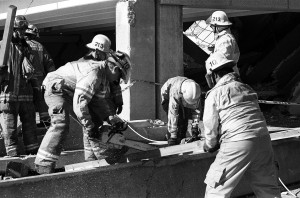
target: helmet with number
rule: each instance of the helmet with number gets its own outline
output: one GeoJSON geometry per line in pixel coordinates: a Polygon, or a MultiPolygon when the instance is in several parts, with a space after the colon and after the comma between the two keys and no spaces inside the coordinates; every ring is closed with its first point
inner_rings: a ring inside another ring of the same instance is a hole
{"type": "Polygon", "coordinates": [[[210,25],[221,26],[229,26],[233,24],[229,21],[227,16],[225,12],[223,11],[215,11],[211,16],[210,25]]]}
{"type": "Polygon", "coordinates": [[[201,90],[199,84],[192,80],[188,79],[183,82],[181,86],[181,91],[182,93],[184,101],[190,105],[194,105],[198,104],[201,94],[201,90]]]}
{"type": "Polygon", "coordinates": [[[230,60],[226,58],[224,54],[219,52],[215,52],[217,53],[214,53],[207,59],[205,63],[206,63],[206,66],[207,74],[213,73],[211,72],[213,71],[219,70],[225,67],[231,67],[235,66],[236,62],[234,60],[230,60]]]}
{"type": "Polygon", "coordinates": [[[126,53],[119,51],[114,52],[110,53],[111,56],[108,59],[108,61],[114,62],[120,69],[122,74],[121,78],[123,79],[125,83],[127,83],[130,77],[131,72],[131,62],[129,57],[126,53]]]}
{"type": "Polygon", "coordinates": [[[106,36],[101,34],[97,34],[99,35],[96,35],[93,39],[91,43],[89,43],[86,45],[88,48],[96,50],[97,49],[104,52],[110,52],[111,43],[110,39],[106,36]]]}
{"type": "Polygon", "coordinates": [[[15,17],[14,24],[14,28],[21,29],[26,29],[28,26],[28,22],[26,18],[22,15],[19,15],[15,17]]]}
{"type": "Polygon", "coordinates": [[[27,34],[31,34],[37,37],[39,37],[39,30],[35,25],[28,23],[28,26],[25,32],[27,34]]]}

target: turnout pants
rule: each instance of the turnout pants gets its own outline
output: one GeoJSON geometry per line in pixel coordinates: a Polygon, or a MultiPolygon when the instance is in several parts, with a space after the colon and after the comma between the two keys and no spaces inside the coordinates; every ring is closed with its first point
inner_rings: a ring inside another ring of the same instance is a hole
{"type": "Polygon", "coordinates": [[[241,179],[244,175],[250,183],[252,189],[258,198],[270,198],[281,197],[280,191],[278,185],[278,175],[275,167],[272,147],[270,139],[270,136],[261,136],[263,137],[254,138],[246,140],[234,142],[222,143],[219,151],[214,162],[211,165],[204,182],[207,184],[205,196],[207,198],[228,198],[241,179]]]}
{"type": "Polygon", "coordinates": [[[18,116],[20,116],[20,120],[22,123],[22,131],[23,141],[25,149],[25,154],[36,154],[39,146],[37,140],[36,131],[35,110],[33,102],[17,101],[19,102],[7,102],[5,103],[1,102],[0,105],[2,113],[3,122],[2,123],[3,134],[7,155],[11,156],[15,156],[19,155],[23,153],[18,146],[18,132],[17,130],[18,116]]]}
{"type": "Polygon", "coordinates": [[[58,160],[61,153],[63,144],[68,134],[69,130],[69,125],[70,121],[69,117],[70,107],[67,101],[66,94],[62,91],[62,86],[58,86],[63,83],[61,78],[61,83],[59,80],[50,82],[46,85],[45,96],[45,101],[48,106],[48,111],[51,118],[51,125],[48,129],[42,141],[35,160],[36,169],[38,173],[42,174],[49,173],[53,173],[55,170],[55,165],[58,160]]]}
{"type": "MultiPolygon", "coordinates": [[[[91,161],[96,160],[105,159],[110,163],[114,163],[119,160],[118,159],[119,155],[125,154],[124,153],[128,150],[124,148],[126,147],[120,149],[115,146],[111,144],[107,144],[100,141],[100,139],[92,138],[88,136],[86,131],[83,127],[83,138],[84,148],[85,160],[87,161],[91,161]]],[[[91,115],[93,123],[96,125],[94,126],[98,128],[103,125],[103,121],[107,120],[108,116],[113,115],[115,114],[116,110],[116,106],[111,99],[98,99],[95,101],[91,101],[89,105],[89,111],[91,115]]]]}

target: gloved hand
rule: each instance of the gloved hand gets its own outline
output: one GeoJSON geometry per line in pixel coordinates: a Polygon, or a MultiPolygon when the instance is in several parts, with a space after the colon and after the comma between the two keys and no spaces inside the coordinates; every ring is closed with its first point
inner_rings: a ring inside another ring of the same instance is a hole
{"type": "Polygon", "coordinates": [[[169,138],[168,140],[168,144],[169,146],[178,145],[180,143],[177,138],[169,138]]]}
{"type": "Polygon", "coordinates": [[[0,75],[3,74],[5,74],[7,72],[8,68],[8,66],[6,65],[1,65],[0,68],[0,75]]]}
{"type": "Polygon", "coordinates": [[[110,117],[109,115],[107,122],[111,125],[115,125],[116,123],[123,122],[123,120],[121,120],[118,116],[112,115],[110,117]]]}
{"type": "Polygon", "coordinates": [[[88,137],[93,138],[100,139],[101,133],[98,128],[99,127],[94,127],[90,130],[87,130],[88,136],[88,137]]]}
{"type": "Polygon", "coordinates": [[[198,127],[197,125],[196,127],[192,127],[191,130],[192,137],[197,137],[201,132],[199,128],[198,127]]]}
{"type": "Polygon", "coordinates": [[[206,144],[206,141],[203,146],[203,150],[206,152],[208,152],[212,153],[216,151],[220,148],[220,144],[217,144],[215,147],[211,148],[206,144]]]}
{"type": "Polygon", "coordinates": [[[118,105],[117,107],[116,114],[118,115],[122,112],[123,108],[123,105],[118,105]]]}

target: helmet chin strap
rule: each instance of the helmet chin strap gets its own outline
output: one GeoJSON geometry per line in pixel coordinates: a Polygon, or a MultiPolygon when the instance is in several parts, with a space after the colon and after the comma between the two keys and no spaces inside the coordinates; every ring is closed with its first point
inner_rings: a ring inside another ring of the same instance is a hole
{"type": "Polygon", "coordinates": [[[216,81],[214,73],[210,73],[212,74],[206,74],[205,76],[208,86],[210,89],[214,87],[216,85],[216,81]]]}

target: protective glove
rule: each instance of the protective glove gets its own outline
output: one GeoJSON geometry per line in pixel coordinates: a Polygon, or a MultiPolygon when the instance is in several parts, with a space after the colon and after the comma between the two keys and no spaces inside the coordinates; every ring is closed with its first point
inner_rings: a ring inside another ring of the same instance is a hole
{"type": "Polygon", "coordinates": [[[169,146],[178,145],[180,143],[177,138],[169,138],[168,140],[168,144],[169,146]]]}
{"type": "Polygon", "coordinates": [[[118,116],[112,115],[110,116],[109,116],[107,121],[110,125],[114,125],[120,122],[123,122],[123,120],[121,120],[118,116]]]}
{"type": "Polygon", "coordinates": [[[117,107],[116,114],[118,115],[122,112],[123,108],[123,105],[118,105],[117,107]]]}
{"type": "Polygon", "coordinates": [[[212,153],[216,151],[220,148],[220,144],[217,144],[215,147],[211,148],[206,144],[206,141],[203,146],[203,148],[204,152],[208,152],[212,153]]]}
{"type": "Polygon", "coordinates": [[[94,127],[90,130],[87,130],[88,137],[93,138],[100,139],[100,136],[101,134],[98,128],[99,127],[94,127]]]}
{"type": "Polygon", "coordinates": [[[0,68],[0,76],[2,74],[6,74],[7,70],[8,70],[8,66],[6,65],[1,65],[0,68]]]}

